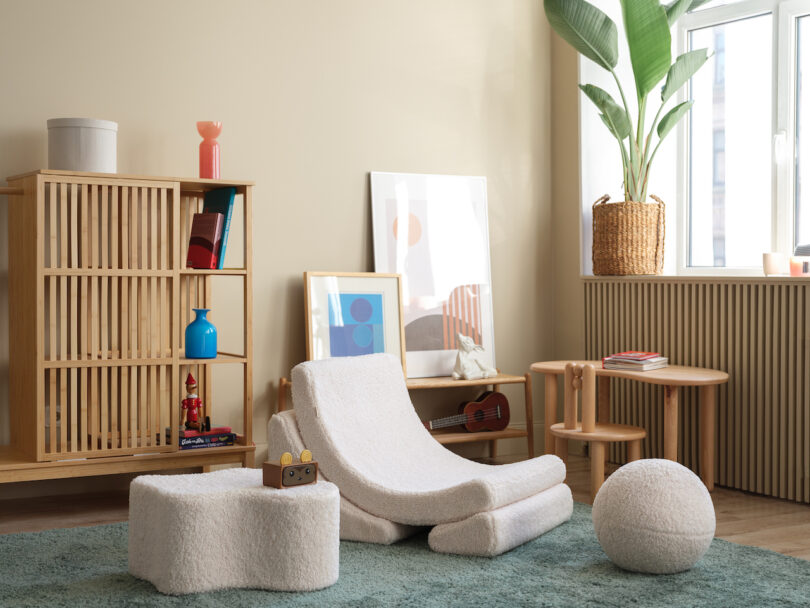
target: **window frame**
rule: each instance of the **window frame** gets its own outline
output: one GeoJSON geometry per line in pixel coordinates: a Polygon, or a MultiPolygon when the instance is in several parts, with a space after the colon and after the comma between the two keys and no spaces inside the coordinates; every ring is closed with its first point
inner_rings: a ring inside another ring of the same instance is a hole
{"type": "MultiPolygon", "coordinates": [[[[795,218],[796,120],[797,42],[798,19],[810,13],[810,0],[745,0],[686,14],[679,20],[674,36],[677,56],[687,51],[689,31],[772,13],[772,71],[771,218],[771,250],[792,256],[795,245],[794,222],[795,218]]],[[[761,274],[761,267],[721,267],[689,265],[690,237],[690,210],[689,138],[691,119],[691,113],[677,126],[677,169],[676,178],[677,218],[676,265],[678,275],[692,276],[697,275],[746,276],[761,274]]],[[[678,103],[691,99],[691,81],[678,94],[678,103]]]]}

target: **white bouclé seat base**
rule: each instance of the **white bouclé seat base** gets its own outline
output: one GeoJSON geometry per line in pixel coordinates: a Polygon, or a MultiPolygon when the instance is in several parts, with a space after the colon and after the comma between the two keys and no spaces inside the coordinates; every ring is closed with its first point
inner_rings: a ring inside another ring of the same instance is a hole
{"type": "Polygon", "coordinates": [[[314,484],[283,489],[262,486],[262,471],[255,469],[229,469],[205,474],[139,476],[130,485],[129,536],[129,570],[132,575],[152,582],[161,593],[184,594],[228,588],[256,588],[289,591],[308,591],[327,587],[337,582],[339,571],[339,493],[336,485],[323,481],[314,484]]]}
{"type": "MultiPolygon", "coordinates": [[[[340,501],[340,539],[345,540],[389,545],[412,535],[420,528],[394,522],[368,513],[341,496],[340,501]]],[[[299,432],[294,411],[284,411],[272,416],[268,423],[268,455],[271,460],[277,459],[285,452],[299,454],[306,447],[299,432]]],[[[325,478],[321,472],[321,479],[325,478]]]]}

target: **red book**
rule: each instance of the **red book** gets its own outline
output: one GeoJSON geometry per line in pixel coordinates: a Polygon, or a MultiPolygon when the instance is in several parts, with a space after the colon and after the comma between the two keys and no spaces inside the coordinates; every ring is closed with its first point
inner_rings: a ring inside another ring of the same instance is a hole
{"type": "Polygon", "coordinates": [[[204,269],[216,269],[218,260],[224,222],[224,216],[219,213],[198,213],[194,215],[190,234],[187,261],[187,268],[204,269]]]}

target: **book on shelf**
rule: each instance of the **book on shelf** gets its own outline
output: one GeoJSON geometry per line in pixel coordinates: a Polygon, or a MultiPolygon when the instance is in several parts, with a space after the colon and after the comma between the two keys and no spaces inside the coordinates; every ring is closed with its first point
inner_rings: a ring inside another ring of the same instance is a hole
{"type": "Polygon", "coordinates": [[[624,352],[613,354],[603,358],[602,363],[604,369],[635,371],[648,371],[665,367],[668,365],[668,358],[660,355],[660,353],[639,351],[624,351],[624,352]]]}
{"type": "MultiPolygon", "coordinates": [[[[194,449],[211,447],[230,446],[234,445],[237,438],[237,434],[231,431],[230,427],[222,427],[218,429],[216,428],[209,431],[188,431],[184,429],[180,429],[178,435],[178,447],[183,450],[188,449],[194,449]]],[[[166,437],[167,441],[171,441],[171,429],[166,427],[166,437]]]]}
{"type": "Polygon", "coordinates": [[[221,242],[217,255],[217,259],[215,268],[220,269],[224,269],[224,261],[233,210],[236,191],[236,187],[225,187],[206,192],[204,199],[203,208],[203,213],[219,213],[223,215],[224,219],[221,242]]]}
{"type": "Polygon", "coordinates": [[[224,216],[220,213],[195,213],[193,219],[190,234],[186,267],[200,269],[216,269],[219,251],[221,247],[224,222],[224,216]]]}

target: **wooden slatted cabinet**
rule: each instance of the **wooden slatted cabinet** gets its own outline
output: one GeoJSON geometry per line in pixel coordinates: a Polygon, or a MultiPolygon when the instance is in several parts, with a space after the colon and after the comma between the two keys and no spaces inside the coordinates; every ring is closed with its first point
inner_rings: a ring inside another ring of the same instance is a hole
{"type": "Polygon", "coordinates": [[[252,422],[252,293],[251,182],[114,175],[43,170],[7,179],[21,193],[9,196],[10,446],[0,447],[0,482],[238,462],[245,466],[253,465],[252,422]],[[180,402],[185,393],[184,380],[189,371],[197,377],[201,396],[208,409],[212,404],[212,365],[233,364],[243,366],[244,404],[240,446],[178,451],[176,432],[167,437],[166,428],[178,428],[182,415],[180,402]],[[244,220],[241,227],[232,223],[231,232],[242,231],[231,243],[243,241],[243,263],[239,268],[209,271],[184,269],[192,214],[201,211],[206,190],[234,185],[244,220]],[[211,307],[213,280],[218,274],[240,277],[244,287],[242,353],[219,354],[214,360],[192,360],[184,358],[183,331],[193,317],[192,308],[211,307]]]}

